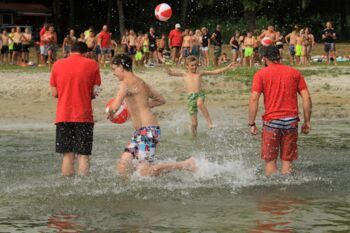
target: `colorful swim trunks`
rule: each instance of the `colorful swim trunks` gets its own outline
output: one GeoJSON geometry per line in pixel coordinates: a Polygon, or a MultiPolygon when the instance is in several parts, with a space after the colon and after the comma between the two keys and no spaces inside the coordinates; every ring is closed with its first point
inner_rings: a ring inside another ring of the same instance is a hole
{"type": "Polygon", "coordinates": [[[134,158],[140,161],[144,161],[153,162],[154,160],[156,147],[159,141],[160,135],[161,135],[161,131],[159,126],[146,126],[148,127],[143,127],[135,131],[131,139],[131,140],[126,146],[124,151],[132,154],[134,158]]]}
{"type": "Polygon", "coordinates": [[[264,122],[264,126],[262,132],[261,158],[266,161],[276,160],[279,154],[281,159],[285,161],[292,161],[297,159],[298,155],[297,149],[298,129],[298,125],[299,117],[287,117],[289,118],[278,119],[267,122],[264,122]]]}
{"type": "Polygon", "coordinates": [[[141,61],[143,57],[143,55],[141,51],[137,51],[135,56],[135,60],[137,61],[141,61]]]}
{"type": "Polygon", "coordinates": [[[188,108],[190,115],[193,115],[197,113],[198,111],[197,99],[200,98],[201,98],[204,103],[205,99],[205,93],[202,91],[195,93],[191,93],[187,98],[188,104],[188,108]]]}

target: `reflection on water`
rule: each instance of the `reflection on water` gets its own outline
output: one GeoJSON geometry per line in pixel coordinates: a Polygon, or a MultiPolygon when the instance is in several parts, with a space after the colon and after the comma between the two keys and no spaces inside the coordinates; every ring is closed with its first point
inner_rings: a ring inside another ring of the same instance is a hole
{"type": "Polygon", "coordinates": [[[203,123],[199,129],[199,141],[193,142],[183,123],[185,118],[174,114],[174,120],[161,122],[163,137],[157,152],[158,161],[167,162],[182,160],[193,155],[197,160],[200,170],[194,175],[188,172],[177,172],[163,175],[157,178],[143,178],[135,175],[128,179],[121,178],[114,170],[116,160],[132,132],[129,125],[96,125],[94,150],[91,159],[91,176],[83,178],[79,177],[69,179],[60,177],[60,167],[61,157],[54,153],[54,128],[50,126],[0,126],[0,232],[175,232],[308,232],[350,232],[350,178],[349,173],[350,159],[347,144],[349,133],[347,129],[333,125],[329,136],[323,133],[325,128],[330,132],[329,122],[319,122],[311,138],[301,136],[299,143],[301,147],[299,161],[295,162],[296,176],[264,178],[259,154],[260,140],[247,134],[245,124],[239,121],[232,124],[232,119],[225,119],[226,115],[219,112],[213,113],[213,118],[223,119],[216,129],[208,131],[203,123]],[[337,138],[337,145],[332,144],[337,138]]]}

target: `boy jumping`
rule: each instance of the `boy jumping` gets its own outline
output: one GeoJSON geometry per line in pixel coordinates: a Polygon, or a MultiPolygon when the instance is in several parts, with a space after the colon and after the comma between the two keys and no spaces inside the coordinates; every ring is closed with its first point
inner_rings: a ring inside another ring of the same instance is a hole
{"type": "Polygon", "coordinates": [[[128,111],[131,117],[133,125],[136,130],[133,135],[130,141],[125,148],[124,152],[117,164],[117,171],[124,176],[128,175],[134,171],[138,171],[141,176],[156,176],[166,172],[181,170],[195,171],[197,167],[194,160],[190,158],[185,161],[167,164],[154,164],[155,154],[156,147],[160,138],[161,131],[158,123],[155,117],[151,112],[151,108],[165,104],[165,99],[157,92],[132,72],[132,60],[129,56],[122,54],[113,58],[112,65],[113,74],[117,77],[120,82],[120,86],[115,98],[109,110],[108,118],[114,115],[115,111],[119,108],[124,99],[128,107],[128,111]],[[139,160],[136,165],[132,164],[134,159],[139,160]]]}
{"type": "Polygon", "coordinates": [[[197,118],[198,108],[199,108],[206,120],[209,128],[210,129],[214,127],[208,111],[204,104],[205,98],[205,94],[201,87],[201,81],[203,75],[216,75],[224,72],[234,67],[232,62],[229,66],[211,71],[207,71],[197,72],[198,64],[198,60],[195,56],[190,56],[186,58],[185,63],[187,70],[185,73],[176,71],[169,69],[167,71],[169,75],[183,77],[185,82],[186,87],[188,94],[189,94],[187,98],[188,104],[188,109],[192,119],[192,123],[191,128],[193,137],[197,137],[197,127],[198,123],[197,118]]]}

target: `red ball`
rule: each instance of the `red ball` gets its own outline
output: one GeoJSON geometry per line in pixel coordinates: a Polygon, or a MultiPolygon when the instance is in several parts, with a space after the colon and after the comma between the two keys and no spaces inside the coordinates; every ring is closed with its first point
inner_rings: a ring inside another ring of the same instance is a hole
{"type": "Polygon", "coordinates": [[[162,4],[157,5],[155,9],[155,16],[158,20],[162,21],[166,21],[171,18],[172,14],[172,9],[169,5],[165,3],[160,3],[162,4]]]}
{"type": "Polygon", "coordinates": [[[267,46],[272,45],[272,39],[269,37],[265,37],[261,40],[261,44],[264,46],[267,46]]]}
{"type": "MultiPolygon", "coordinates": [[[[125,123],[128,119],[129,115],[127,108],[126,103],[123,101],[121,105],[110,120],[112,123],[121,124],[125,123]]],[[[109,112],[110,105],[111,105],[114,100],[115,99],[110,99],[107,104],[106,107],[106,112],[109,112]]]]}

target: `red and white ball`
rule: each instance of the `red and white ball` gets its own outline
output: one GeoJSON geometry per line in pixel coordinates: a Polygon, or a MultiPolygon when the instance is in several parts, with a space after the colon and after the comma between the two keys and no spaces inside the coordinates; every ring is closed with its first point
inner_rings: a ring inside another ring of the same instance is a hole
{"type": "MultiPolygon", "coordinates": [[[[121,105],[118,109],[114,114],[110,120],[112,123],[121,124],[125,123],[128,119],[129,115],[127,108],[126,103],[123,101],[121,105]]],[[[110,112],[109,111],[110,106],[112,103],[114,99],[110,99],[112,100],[109,100],[106,106],[106,113],[110,112]]]]}
{"type": "Polygon", "coordinates": [[[268,46],[272,45],[272,39],[269,37],[265,37],[261,40],[261,44],[264,46],[268,46]]]}
{"type": "Polygon", "coordinates": [[[162,21],[166,21],[171,18],[172,14],[172,9],[169,5],[165,3],[160,3],[162,4],[157,5],[155,9],[155,16],[158,20],[162,21]]]}

